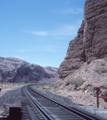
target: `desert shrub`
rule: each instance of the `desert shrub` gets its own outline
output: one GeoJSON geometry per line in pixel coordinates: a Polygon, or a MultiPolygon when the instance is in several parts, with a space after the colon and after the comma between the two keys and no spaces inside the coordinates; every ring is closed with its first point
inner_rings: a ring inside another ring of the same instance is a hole
{"type": "Polygon", "coordinates": [[[69,76],[65,79],[65,86],[67,86],[71,84],[72,84],[72,83],[74,79],[75,78],[71,75],[69,76]]]}
{"type": "Polygon", "coordinates": [[[59,81],[61,82],[57,82],[55,85],[54,83],[54,86],[59,87],[63,84],[63,81],[59,81]]]}
{"type": "Polygon", "coordinates": [[[107,82],[104,82],[102,85],[102,87],[107,87],[107,82]]]}
{"type": "Polygon", "coordinates": [[[57,86],[60,87],[63,83],[63,81],[59,82],[57,86]]]}
{"type": "Polygon", "coordinates": [[[75,89],[83,84],[84,81],[82,77],[80,76],[79,76],[76,78],[72,76],[68,76],[70,77],[67,77],[65,84],[65,86],[71,85],[70,84],[74,86],[75,89]]]}
{"type": "Polygon", "coordinates": [[[57,89],[57,85],[54,85],[54,89],[57,89]]]}
{"type": "Polygon", "coordinates": [[[44,90],[51,90],[51,88],[47,87],[46,88],[45,86],[41,88],[44,90]]]}
{"type": "Polygon", "coordinates": [[[104,61],[107,61],[107,57],[106,57],[102,59],[106,60],[104,61]]]}
{"type": "Polygon", "coordinates": [[[76,88],[82,85],[84,81],[82,77],[78,76],[75,80],[74,78],[73,84],[75,87],[76,88]]]}
{"type": "Polygon", "coordinates": [[[61,92],[57,92],[57,94],[61,94],[61,92]]]}
{"type": "Polygon", "coordinates": [[[107,73],[107,66],[105,64],[105,66],[102,64],[97,64],[94,70],[95,72],[100,73],[107,73]]]}

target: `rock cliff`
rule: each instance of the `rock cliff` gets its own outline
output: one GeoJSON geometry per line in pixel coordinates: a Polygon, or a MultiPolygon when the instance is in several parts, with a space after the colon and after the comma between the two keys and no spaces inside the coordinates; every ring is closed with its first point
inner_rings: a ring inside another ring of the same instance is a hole
{"type": "Polygon", "coordinates": [[[36,82],[44,79],[57,78],[58,76],[58,70],[57,68],[47,67],[42,67],[38,65],[28,63],[28,62],[21,60],[17,58],[6,58],[0,57],[0,83],[3,79],[4,82],[36,82]]]}
{"type": "Polygon", "coordinates": [[[86,62],[89,64],[92,60],[99,59],[106,57],[107,57],[107,0],[86,0],[84,10],[84,19],[81,26],[78,31],[78,33],[75,39],[70,41],[69,46],[67,53],[67,54],[64,60],[61,64],[59,68],[59,76],[60,78],[64,78],[70,74],[71,74],[76,70],[85,62],[86,62]]]}

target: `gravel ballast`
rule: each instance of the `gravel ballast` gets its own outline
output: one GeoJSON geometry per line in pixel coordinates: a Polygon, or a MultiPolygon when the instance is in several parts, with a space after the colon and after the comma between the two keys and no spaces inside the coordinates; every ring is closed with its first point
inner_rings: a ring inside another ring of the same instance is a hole
{"type": "Polygon", "coordinates": [[[107,120],[107,111],[96,107],[90,105],[88,106],[82,106],[78,104],[73,103],[71,99],[69,98],[56,95],[46,90],[41,90],[37,88],[39,87],[35,86],[32,86],[33,89],[46,96],[53,100],[58,101],[58,102],[63,104],[69,107],[71,107],[79,110],[80,111],[84,112],[99,119],[103,120],[107,120]]]}
{"type": "MultiPolygon", "coordinates": [[[[42,94],[50,98],[63,104],[67,106],[75,108],[79,110],[80,111],[86,112],[91,115],[91,114],[96,117],[100,118],[101,120],[105,119],[103,120],[107,120],[107,111],[102,109],[96,108],[98,107],[90,106],[84,106],[78,105],[72,102],[73,101],[69,98],[56,95],[48,91],[38,89],[38,86],[37,85],[33,85],[32,87],[35,91],[36,90],[42,94]]],[[[0,116],[2,116],[2,113],[7,110],[8,112],[9,108],[10,107],[21,107],[21,102],[23,99],[22,92],[21,94],[21,89],[22,87],[20,86],[18,87],[13,87],[6,89],[2,90],[0,93],[0,116]]]]}
{"type": "Polygon", "coordinates": [[[0,93],[0,116],[2,116],[2,115],[5,111],[9,111],[9,107],[21,107],[21,99],[22,101],[21,88],[23,87],[19,86],[14,86],[16,87],[6,88],[8,89],[3,89],[0,93]]]}

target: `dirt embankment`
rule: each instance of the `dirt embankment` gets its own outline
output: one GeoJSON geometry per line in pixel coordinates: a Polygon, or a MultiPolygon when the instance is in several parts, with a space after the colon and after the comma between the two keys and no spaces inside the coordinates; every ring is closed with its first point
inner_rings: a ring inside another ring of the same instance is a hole
{"type": "MultiPolygon", "coordinates": [[[[50,91],[51,92],[60,96],[62,96],[70,98],[74,103],[84,105],[90,105],[95,106],[97,105],[96,101],[96,97],[94,97],[94,95],[96,92],[94,88],[95,86],[97,87],[104,86],[102,87],[107,87],[107,58],[103,58],[105,59],[98,59],[93,61],[89,64],[85,63],[77,70],[75,72],[64,79],[60,79],[55,83],[50,86],[43,86],[41,89],[50,91]]],[[[107,105],[106,100],[105,100],[101,98],[99,100],[100,108],[107,109],[107,105]]],[[[99,95],[103,96],[107,96],[107,90],[103,90],[101,89],[99,93],[99,95]]]]}

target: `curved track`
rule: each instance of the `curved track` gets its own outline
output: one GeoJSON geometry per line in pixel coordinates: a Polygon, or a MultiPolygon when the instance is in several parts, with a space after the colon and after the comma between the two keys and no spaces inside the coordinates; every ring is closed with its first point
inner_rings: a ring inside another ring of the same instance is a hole
{"type": "Polygon", "coordinates": [[[29,86],[28,86],[26,87],[25,88],[26,94],[29,98],[30,100],[33,104],[34,105],[40,110],[45,117],[45,119],[52,120],[98,120],[94,118],[89,116],[74,109],[68,107],[59,103],[60,102],[54,101],[42,95],[34,90],[29,86]]]}

